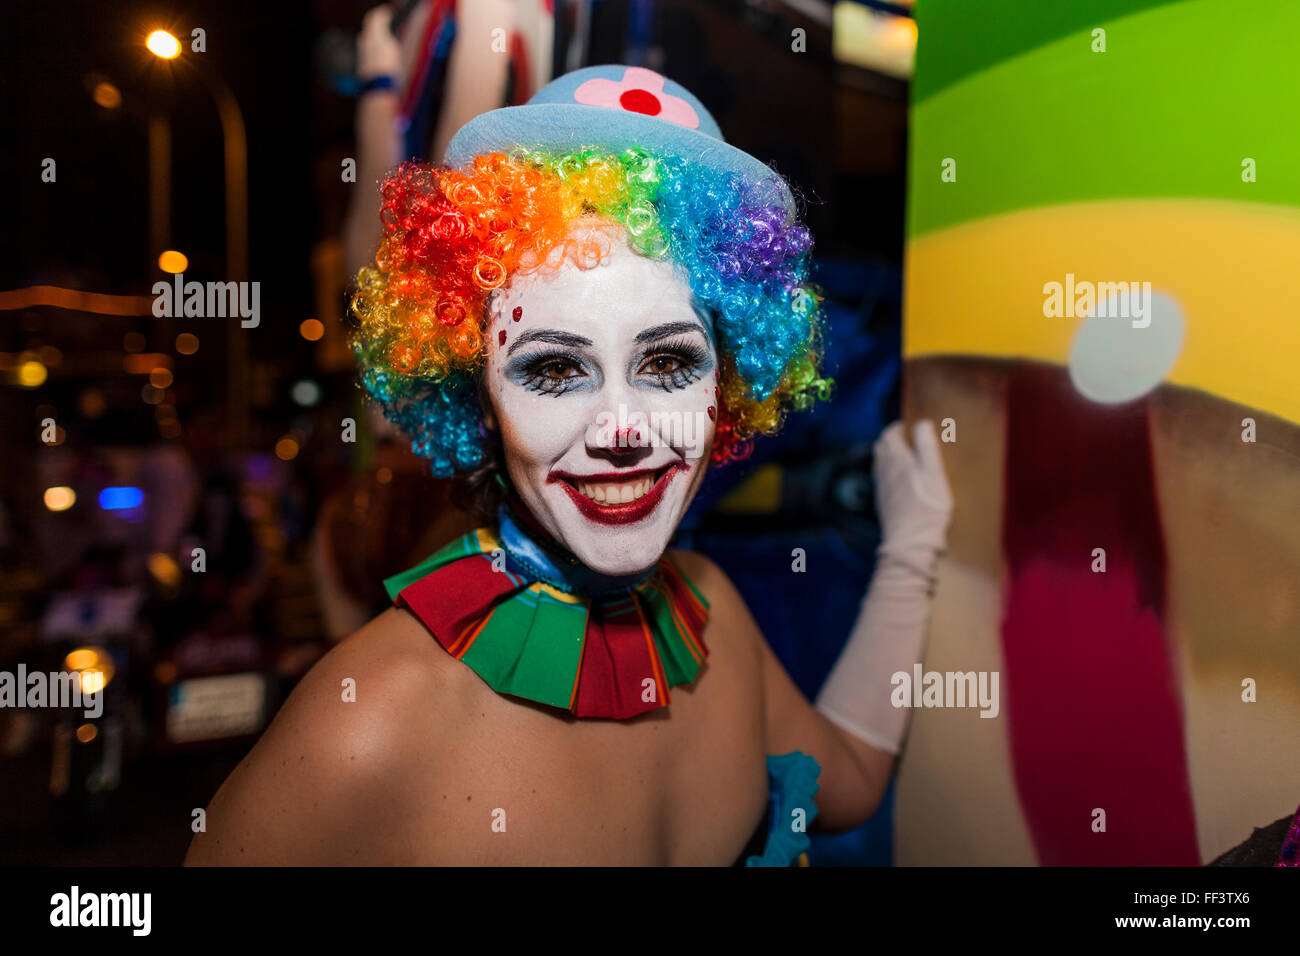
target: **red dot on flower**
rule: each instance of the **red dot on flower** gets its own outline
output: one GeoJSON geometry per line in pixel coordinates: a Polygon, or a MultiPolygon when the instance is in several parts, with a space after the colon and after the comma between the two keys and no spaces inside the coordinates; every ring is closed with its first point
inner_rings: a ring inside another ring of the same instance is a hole
{"type": "Polygon", "coordinates": [[[512,314],[513,320],[517,322],[521,320],[522,316],[522,307],[516,306],[513,310],[512,314]]]}
{"type": "Polygon", "coordinates": [[[499,331],[498,341],[500,346],[504,346],[507,336],[505,329],[499,331]]]}
{"type": "Polygon", "coordinates": [[[707,410],[709,416],[711,420],[716,420],[716,410],[714,406],[709,406],[707,410]]]}
{"type": "Polygon", "coordinates": [[[621,94],[619,98],[620,106],[625,110],[654,116],[660,113],[662,108],[659,99],[651,92],[641,89],[629,89],[621,94]]]}

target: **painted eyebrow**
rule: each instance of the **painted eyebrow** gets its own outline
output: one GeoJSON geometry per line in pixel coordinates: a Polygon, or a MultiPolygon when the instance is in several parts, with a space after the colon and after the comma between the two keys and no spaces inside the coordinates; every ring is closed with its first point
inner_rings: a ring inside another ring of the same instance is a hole
{"type": "Polygon", "coordinates": [[[687,332],[698,332],[708,338],[707,332],[700,323],[685,321],[679,321],[653,326],[637,334],[634,340],[637,344],[655,341],[676,334],[687,332]]]}
{"type": "Polygon", "coordinates": [[[511,355],[519,348],[532,342],[536,341],[573,347],[589,347],[593,344],[591,340],[582,336],[557,330],[545,329],[525,331],[511,344],[506,353],[507,357],[511,355]]]}

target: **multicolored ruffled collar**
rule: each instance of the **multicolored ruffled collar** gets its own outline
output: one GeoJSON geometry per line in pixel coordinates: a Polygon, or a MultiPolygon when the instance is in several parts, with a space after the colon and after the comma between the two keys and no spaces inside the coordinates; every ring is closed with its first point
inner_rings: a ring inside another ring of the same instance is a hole
{"type": "Polygon", "coordinates": [[[593,571],[537,532],[530,533],[519,513],[503,505],[496,529],[480,528],[461,537],[414,568],[384,581],[390,597],[417,617],[447,651],[473,669],[493,690],[567,710],[575,716],[624,719],[669,705],[670,687],[693,682],[708,653],[701,636],[708,619],[708,603],[666,552],[653,569],[636,576],[615,579],[593,571]]]}

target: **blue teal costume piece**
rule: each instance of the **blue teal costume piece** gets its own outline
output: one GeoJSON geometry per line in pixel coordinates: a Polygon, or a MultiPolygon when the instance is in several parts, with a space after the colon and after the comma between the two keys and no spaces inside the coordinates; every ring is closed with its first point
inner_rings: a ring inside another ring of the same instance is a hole
{"type": "Polygon", "coordinates": [[[768,830],[761,854],[747,856],[745,866],[784,867],[808,864],[805,855],[811,844],[806,831],[819,812],[814,797],[821,787],[817,781],[821,767],[814,758],[798,750],[780,756],[768,755],[769,799],[766,819],[768,830]],[[804,811],[801,817],[794,816],[798,810],[804,811]]]}
{"type": "Polygon", "coordinates": [[[510,563],[518,566],[525,574],[552,586],[565,593],[589,597],[625,594],[630,589],[639,586],[652,576],[653,567],[638,574],[623,576],[608,576],[589,569],[570,554],[563,552],[552,542],[551,546],[544,545],[534,538],[520,523],[507,498],[498,509],[497,521],[498,537],[510,563]]]}

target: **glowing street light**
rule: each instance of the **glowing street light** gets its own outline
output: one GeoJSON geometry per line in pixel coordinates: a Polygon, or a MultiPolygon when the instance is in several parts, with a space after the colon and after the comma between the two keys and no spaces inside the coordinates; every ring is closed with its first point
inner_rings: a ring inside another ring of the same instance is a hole
{"type": "Polygon", "coordinates": [[[164,30],[156,30],[149,34],[146,40],[146,46],[153,53],[163,59],[172,59],[178,56],[180,52],[180,45],[177,39],[170,33],[164,30]]]}
{"type": "Polygon", "coordinates": [[[188,258],[182,253],[175,250],[166,250],[159,255],[158,265],[161,270],[172,274],[183,273],[188,269],[188,258]]]}

